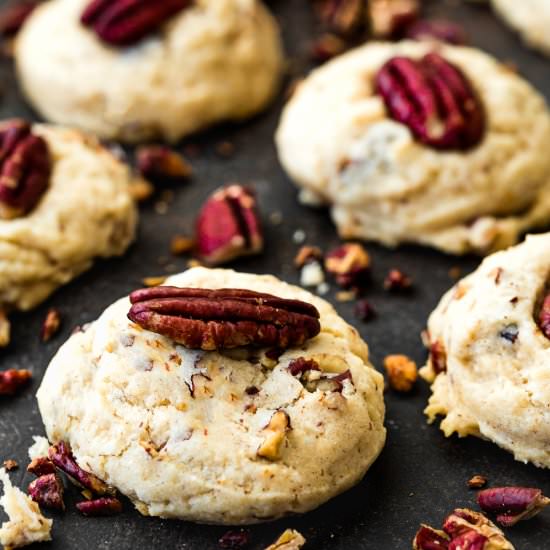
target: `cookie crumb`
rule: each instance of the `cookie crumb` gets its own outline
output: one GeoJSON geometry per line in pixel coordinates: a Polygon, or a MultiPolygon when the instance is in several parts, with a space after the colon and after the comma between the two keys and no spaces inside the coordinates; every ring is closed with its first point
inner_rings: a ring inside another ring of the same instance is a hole
{"type": "Polygon", "coordinates": [[[469,479],[467,483],[469,488],[474,489],[482,488],[486,486],[488,481],[486,477],[481,475],[474,475],[473,477],[469,479]]]}

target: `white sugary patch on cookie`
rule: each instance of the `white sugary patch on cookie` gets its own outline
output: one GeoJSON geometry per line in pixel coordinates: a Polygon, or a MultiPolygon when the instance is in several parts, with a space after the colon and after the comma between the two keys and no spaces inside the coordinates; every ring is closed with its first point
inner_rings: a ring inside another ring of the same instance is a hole
{"type": "Polygon", "coordinates": [[[3,484],[3,495],[0,499],[0,503],[9,517],[9,521],[2,523],[0,530],[0,544],[7,548],[19,548],[33,543],[51,540],[51,530],[53,521],[44,517],[41,512],[38,504],[12,484],[6,471],[2,468],[0,472],[0,480],[3,484]]]}

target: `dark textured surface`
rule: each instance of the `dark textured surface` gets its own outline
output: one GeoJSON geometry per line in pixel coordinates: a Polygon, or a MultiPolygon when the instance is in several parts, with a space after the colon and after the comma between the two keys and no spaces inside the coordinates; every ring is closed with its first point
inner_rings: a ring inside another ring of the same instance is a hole
{"type": "MultiPolygon", "coordinates": [[[[163,274],[166,267],[179,272],[186,266],[182,259],[169,259],[169,238],[177,232],[189,233],[197,208],[212,189],[231,180],[255,184],[266,219],[267,237],[266,254],[233,264],[236,269],[261,273],[273,273],[294,284],[299,280],[291,262],[297,248],[291,236],[298,227],[307,233],[307,242],[327,248],[339,242],[326,213],[298,206],[295,190],[278,165],[272,139],[283,100],[279,100],[268,113],[240,127],[224,127],[194,140],[204,148],[200,157],[193,161],[195,176],[192,182],[176,190],[175,199],[164,216],[156,213],[153,205],[143,207],[139,239],[124,258],[98,263],[91,271],[61,290],[34,312],[13,317],[13,341],[8,350],[0,353],[0,368],[31,368],[35,376],[32,386],[17,398],[0,400],[0,459],[14,458],[26,465],[26,452],[33,434],[43,434],[34,394],[50,359],[74,326],[95,319],[108,304],[139,286],[142,277],[163,274]],[[47,346],[39,342],[40,326],[48,307],[58,307],[65,318],[61,333],[47,346]],[[215,145],[226,138],[236,145],[236,155],[227,161],[215,154],[215,145]],[[283,213],[283,224],[274,227],[267,217],[276,210],[283,213]]],[[[474,506],[474,493],[466,488],[466,481],[474,474],[485,474],[493,484],[522,484],[540,487],[550,494],[549,472],[515,462],[511,456],[490,443],[472,439],[445,438],[436,426],[427,426],[422,411],[429,393],[426,385],[419,382],[417,391],[405,397],[387,393],[388,445],[363,482],[354,489],[309,514],[251,528],[251,550],[261,549],[286,527],[296,527],[309,539],[307,548],[339,550],[360,549],[407,549],[420,521],[439,525],[446,513],[456,506],[474,506]]],[[[409,354],[421,364],[426,356],[418,337],[428,315],[444,291],[451,285],[448,269],[459,264],[465,273],[476,266],[477,258],[457,259],[413,246],[391,251],[369,244],[374,262],[374,279],[368,295],[379,314],[375,321],[364,325],[353,319],[352,305],[335,302],[333,290],[328,296],[343,316],[357,326],[370,345],[373,362],[380,368],[384,355],[396,352],[409,354]],[[389,296],[380,289],[385,274],[390,267],[400,267],[413,277],[416,290],[409,296],[389,296]]],[[[116,518],[84,519],[71,506],[76,493],[69,490],[69,512],[55,520],[52,543],[40,547],[63,550],[132,548],[213,549],[226,529],[142,517],[126,501],[124,513],[116,518]]],[[[488,8],[437,1],[427,3],[430,11],[450,16],[466,25],[474,45],[487,49],[502,60],[513,61],[536,87],[550,96],[550,61],[523,48],[518,39],[490,14],[488,8]]],[[[313,21],[306,0],[280,0],[271,2],[282,22],[288,51],[304,69],[308,42],[313,35],[313,21]]],[[[549,548],[550,513],[546,513],[509,531],[509,537],[519,550],[539,550],[549,548]]],[[[10,62],[0,62],[2,90],[0,117],[31,114],[18,93],[10,62]]],[[[30,480],[22,468],[11,476],[15,483],[24,488],[30,480]]]]}

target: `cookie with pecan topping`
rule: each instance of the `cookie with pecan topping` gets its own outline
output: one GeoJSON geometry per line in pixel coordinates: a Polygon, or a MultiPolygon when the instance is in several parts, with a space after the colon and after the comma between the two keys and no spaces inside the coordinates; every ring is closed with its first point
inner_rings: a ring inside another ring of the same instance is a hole
{"type": "Polygon", "coordinates": [[[369,362],[367,345],[327,302],[298,287],[291,286],[273,277],[239,273],[230,270],[194,268],[167,280],[164,286],[140,290],[110,306],[87,330],[73,335],[50,363],[38,394],[40,410],[51,441],[69,441],[76,460],[83,460],[90,472],[128,496],[143,514],[212,523],[241,524],[270,520],[283,515],[308,511],[358,482],[381,451],[385,441],[383,379],[369,362]]]}

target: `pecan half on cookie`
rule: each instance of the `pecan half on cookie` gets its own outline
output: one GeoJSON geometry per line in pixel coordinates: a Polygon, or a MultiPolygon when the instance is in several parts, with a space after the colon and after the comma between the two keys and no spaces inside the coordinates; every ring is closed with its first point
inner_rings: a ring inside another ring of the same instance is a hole
{"type": "Polygon", "coordinates": [[[437,149],[446,150],[465,150],[473,147],[481,141],[484,133],[485,123],[484,108],[468,79],[460,69],[437,53],[432,52],[417,60],[406,57],[393,57],[381,68],[376,77],[376,89],[383,98],[392,118],[406,125],[420,142],[437,149]]]}
{"type": "Polygon", "coordinates": [[[191,5],[191,0],[92,0],[81,15],[81,22],[86,26],[91,27],[104,42],[117,46],[125,46],[133,44],[155,31],[172,16],[191,5]]]}
{"type": "Polygon", "coordinates": [[[320,332],[319,313],[314,306],[298,300],[291,300],[243,289],[223,289],[217,290],[161,286],[135,291],[130,296],[132,306],[128,314],[129,319],[147,330],[163,335],[189,348],[209,351],[250,345],[285,348],[300,345],[320,332]]]}
{"type": "Polygon", "coordinates": [[[32,134],[31,125],[22,120],[14,119],[0,123],[0,218],[10,219],[22,216],[34,208],[47,188],[51,173],[51,164],[48,146],[42,137],[32,134]]]}

